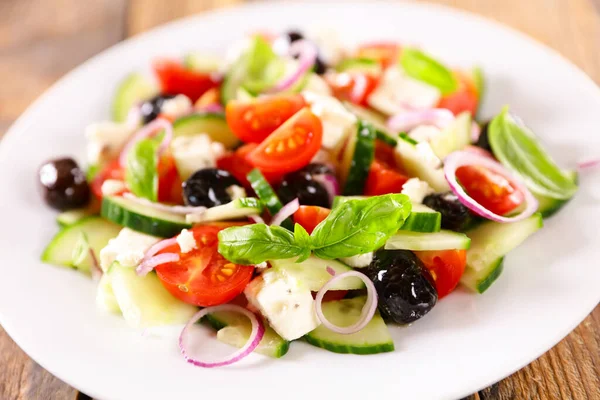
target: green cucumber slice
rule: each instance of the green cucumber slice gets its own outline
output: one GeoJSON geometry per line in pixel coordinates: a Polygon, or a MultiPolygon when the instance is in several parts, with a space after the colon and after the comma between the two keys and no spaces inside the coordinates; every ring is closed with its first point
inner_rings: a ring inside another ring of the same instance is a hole
{"type": "MultiPolygon", "coordinates": [[[[247,342],[251,332],[251,323],[247,318],[235,312],[222,311],[206,315],[205,320],[217,331],[217,339],[224,343],[240,348],[247,342]]],[[[265,327],[264,335],[255,352],[274,358],[279,358],[283,356],[288,352],[290,342],[284,339],[280,336],[270,327],[266,321],[262,321],[265,327]]]]}
{"type": "Polygon", "coordinates": [[[42,254],[41,259],[45,263],[76,268],[83,272],[89,273],[93,262],[90,256],[78,250],[78,246],[84,246],[88,249],[92,249],[98,258],[101,249],[107,245],[109,240],[117,236],[121,227],[99,217],[87,217],[74,224],[64,227],[55,235],[42,254]]]}
{"type": "Polygon", "coordinates": [[[184,66],[189,69],[199,72],[204,73],[210,73],[217,72],[220,68],[223,63],[222,59],[216,56],[207,54],[197,53],[189,53],[184,58],[184,66]]]}
{"type": "Polygon", "coordinates": [[[233,220],[245,218],[252,215],[260,215],[263,210],[262,204],[258,199],[251,197],[236,199],[226,204],[210,208],[203,213],[191,217],[190,222],[197,223],[201,223],[233,220]]]}
{"type": "Polygon", "coordinates": [[[115,261],[111,266],[108,272],[114,296],[125,319],[131,327],[142,328],[158,326],[184,324],[196,313],[197,308],[179,300],[169,293],[160,281],[155,273],[150,273],[145,276],[138,276],[133,268],[124,267],[115,261]]]}
{"type": "MultiPolygon", "coordinates": [[[[331,275],[327,271],[328,267],[334,270],[336,274],[352,271],[352,268],[336,260],[324,260],[311,255],[308,259],[300,263],[296,263],[294,259],[273,260],[269,261],[274,272],[293,277],[297,280],[299,285],[302,285],[312,291],[317,292],[331,279],[331,275]]],[[[352,277],[341,280],[331,287],[331,290],[352,290],[364,288],[364,283],[359,278],[352,277]]]]}
{"type": "Polygon", "coordinates": [[[429,233],[401,231],[389,238],[385,245],[385,250],[409,250],[416,251],[439,250],[462,249],[469,249],[471,240],[467,235],[447,230],[440,230],[439,232],[429,233]]]}
{"type": "Polygon", "coordinates": [[[341,61],[336,67],[337,72],[359,72],[371,74],[375,75],[379,75],[382,69],[380,63],[375,60],[367,58],[351,58],[341,61]]]}
{"type": "Polygon", "coordinates": [[[159,237],[165,238],[172,237],[180,233],[182,229],[186,229],[191,228],[191,224],[187,223],[184,216],[150,208],[123,197],[112,196],[108,196],[103,198],[101,209],[101,216],[117,224],[127,227],[136,231],[159,237]]]}
{"type": "Polygon", "coordinates": [[[391,133],[386,126],[386,121],[384,116],[371,110],[354,104],[349,102],[344,102],[343,104],[347,110],[354,114],[359,119],[369,122],[375,128],[377,139],[382,141],[391,146],[395,147],[397,143],[397,136],[391,133]]]}
{"type": "Polygon", "coordinates": [[[504,266],[504,257],[500,257],[499,259],[493,261],[480,270],[477,270],[467,267],[461,279],[461,283],[468,288],[481,294],[485,292],[497,279],[502,273],[504,266]]]}
{"type": "MultiPolygon", "coordinates": [[[[430,165],[425,157],[419,152],[418,143],[404,134],[400,134],[397,146],[395,150],[398,163],[403,166],[408,175],[412,177],[416,177],[426,182],[437,192],[445,192],[450,190],[448,183],[445,178],[443,168],[430,165]]],[[[424,143],[420,145],[426,146],[428,144],[424,143]]]]}
{"type": "Polygon", "coordinates": [[[112,105],[112,117],[115,122],[123,122],[126,120],[130,110],[136,103],[149,99],[159,93],[158,89],[148,78],[141,74],[137,73],[132,73],[125,78],[118,86],[112,105]]]}
{"type": "Polygon", "coordinates": [[[463,112],[457,116],[455,120],[438,135],[433,138],[430,142],[431,147],[436,155],[441,159],[443,159],[452,152],[460,150],[470,144],[471,138],[471,126],[472,120],[470,112],[463,112]]]}
{"type": "Polygon", "coordinates": [[[402,231],[423,232],[429,233],[438,232],[441,230],[441,213],[434,210],[421,204],[413,204],[411,213],[401,228],[402,231]]]}
{"type": "MultiPolygon", "coordinates": [[[[321,325],[304,336],[305,341],[313,345],[336,353],[367,354],[375,354],[385,352],[390,352],[394,350],[394,344],[388,329],[378,311],[369,323],[361,330],[353,334],[345,335],[336,333],[321,325]]],[[[325,316],[331,323],[341,326],[348,326],[356,322],[360,316],[361,311],[366,301],[366,297],[356,297],[356,298],[327,302],[322,303],[322,309],[325,316]]]]}
{"type": "MultiPolygon", "coordinates": [[[[282,209],[283,205],[271,186],[258,169],[253,169],[247,176],[248,181],[262,203],[267,209],[272,216],[273,216],[282,209]]],[[[293,230],[293,224],[291,219],[288,218],[280,224],[288,230],[293,230]]]]}
{"type": "Polygon", "coordinates": [[[210,136],[212,140],[222,143],[226,148],[233,148],[239,143],[239,139],[234,135],[227,124],[225,115],[221,113],[196,113],[198,114],[186,115],[176,120],[173,124],[173,131],[174,137],[195,135],[200,133],[204,133],[210,136]]]}
{"type": "Polygon", "coordinates": [[[98,284],[96,298],[96,306],[100,309],[107,312],[117,314],[121,314],[121,311],[115,296],[112,288],[112,284],[110,278],[108,274],[103,274],[98,284]]]}
{"type": "Polygon", "coordinates": [[[60,227],[64,227],[72,225],[78,222],[87,217],[98,215],[100,211],[100,204],[98,201],[92,200],[90,204],[83,208],[66,211],[59,213],[56,219],[57,222],[60,227]]]}
{"type": "MultiPolygon", "coordinates": [[[[570,199],[557,199],[533,193],[539,203],[537,211],[541,213],[543,218],[545,219],[550,217],[557,213],[560,209],[570,201],[570,199]]],[[[578,180],[578,172],[573,170],[564,172],[564,174],[570,178],[573,182],[573,183],[577,184],[578,180]]]]}
{"type": "Polygon", "coordinates": [[[344,154],[341,171],[344,184],[343,195],[362,195],[364,188],[371,164],[374,158],[376,133],[372,125],[365,121],[359,120],[357,127],[357,131],[355,135],[350,135],[344,154]]]}

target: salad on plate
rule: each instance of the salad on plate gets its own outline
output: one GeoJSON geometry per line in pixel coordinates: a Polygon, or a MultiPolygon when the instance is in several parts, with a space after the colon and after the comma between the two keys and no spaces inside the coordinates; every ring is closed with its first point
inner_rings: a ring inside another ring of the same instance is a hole
{"type": "Polygon", "coordinates": [[[479,121],[476,116],[484,95],[483,71],[453,69],[417,47],[391,42],[366,43],[354,49],[340,47],[330,34],[309,36],[293,31],[281,34],[258,32],[233,45],[225,58],[196,52],[179,59],[154,59],[152,76],[133,72],[120,83],[113,99],[111,120],[90,124],[86,129],[87,163],[84,169],[72,158],[53,159],[40,166],[39,180],[45,202],[58,211],[59,230],[41,255],[45,263],[74,268],[97,281],[96,305],[101,311],[121,315],[133,329],[185,324],[178,341],[186,361],[207,368],[233,364],[253,352],[276,358],[284,356],[295,339],[337,353],[371,354],[394,351],[389,325],[408,325],[424,317],[459,285],[482,294],[501,277],[505,256],[543,226],[543,221],[561,209],[577,191],[577,171],[561,169],[541,146],[534,133],[507,106],[489,121],[479,121]],[[239,349],[218,361],[190,355],[191,326],[202,321],[217,331],[216,339],[239,349]]]}

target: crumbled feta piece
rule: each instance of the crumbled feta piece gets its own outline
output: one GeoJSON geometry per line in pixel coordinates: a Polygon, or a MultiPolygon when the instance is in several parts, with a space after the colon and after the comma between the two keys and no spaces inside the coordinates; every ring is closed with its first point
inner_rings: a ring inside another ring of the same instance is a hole
{"type": "Polygon", "coordinates": [[[409,136],[413,139],[418,142],[429,142],[435,137],[439,135],[442,131],[435,126],[429,125],[421,125],[409,131],[409,136]]]}
{"type": "Polygon", "coordinates": [[[311,73],[308,78],[307,82],[303,90],[309,92],[315,93],[321,95],[327,96],[331,96],[332,92],[329,86],[323,78],[316,74],[311,73]]]}
{"type": "Polygon", "coordinates": [[[144,254],[149,248],[161,239],[155,237],[134,231],[128,228],[123,228],[119,233],[116,238],[111,239],[106,246],[100,252],[100,265],[102,270],[106,272],[114,261],[125,267],[136,267],[143,258],[144,254]]]}
{"type": "Polygon", "coordinates": [[[88,141],[87,148],[87,153],[89,164],[101,164],[111,160],[118,156],[122,148],[135,130],[137,126],[126,124],[121,124],[110,121],[94,123],[87,126],[85,130],[85,135],[88,141]]]}
{"type": "Polygon", "coordinates": [[[434,152],[429,143],[425,142],[419,142],[415,147],[417,152],[422,160],[423,160],[424,164],[434,169],[439,168],[442,164],[441,160],[436,156],[434,152]]]}
{"type": "Polygon", "coordinates": [[[260,271],[267,269],[269,266],[266,261],[265,263],[264,261],[260,263],[255,265],[255,268],[260,271]]]}
{"type": "Polygon", "coordinates": [[[192,108],[192,102],[186,95],[180,94],[172,98],[165,100],[162,104],[161,109],[161,113],[166,115],[174,119],[178,118],[189,113],[192,108]]]}
{"type": "Polygon", "coordinates": [[[187,253],[197,248],[197,244],[194,236],[191,232],[186,229],[183,229],[176,239],[182,253],[187,253]]]}
{"type": "Polygon", "coordinates": [[[227,188],[226,189],[227,194],[228,193],[232,200],[234,200],[247,197],[245,189],[243,187],[236,185],[232,185],[227,188]]]}
{"type": "Polygon", "coordinates": [[[314,302],[310,290],[301,287],[292,277],[279,275],[276,271],[268,270],[246,287],[245,293],[250,304],[258,309],[268,320],[273,329],[286,340],[294,340],[315,329],[320,323],[314,309],[314,302]]]}
{"type": "Polygon", "coordinates": [[[345,138],[348,133],[354,130],[357,119],[355,115],[351,113],[334,97],[321,95],[313,92],[303,91],[302,93],[305,99],[311,106],[311,111],[322,121],[323,133],[322,146],[327,149],[331,150],[337,147],[340,142],[345,138]]]}
{"type": "Polygon", "coordinates": [[[412,108],[431,108],[437,105],[441,96],[441,92],[436,88],[421,81],[412,78],[408,76],[397,66],[392,66],[385,71],[381,82],[367,100],[370,106],[387,115],[394,115],[412,108]]]}
{"type": "Polygon", "coordinates": [[[433,193],[434,191],[429,185],[428,183],[417,178],[411,178],[405,182],[402,188],[401,193],[407,195],[413,203],[422,203],[424,198],[429,194],[433,193]]]}
{"type": "Polygon", "coordinates": [[[343,262],[349,266],[355,268],[362,268],[366,267],[372,263],[374,256],[374,252],[369,252],[369,253],[357,255],[350,257],[344,257],[340,259],[343,262]]]}
{"type": "Polygon", "coordinates": [[[197,170],[205,168],[211,168],[216,166],[216,160],[224,154],[225,150],[224,146],[220,143],[212,141],[209,135],[202,133],[194,135],[176,137],[171,144],[171,150],[181,179],[185,180],[197,170]]]}
{"type": "Polygon", "coordinates": [[[110,196],[118,194],[124,192],[127,188],[124,182],[120,180],[110,179],[104,181],[101,187],[101,191],[103,196],[110,196]]]}
{"type": "Polygon", "coordinates": [[[341,41],[339,34],[336,30],[326,27],[318,27],[315,29],[311,29],[308,36],[318,47],[321,57],[330,65],[335,65],[341,61],[345,57],[346,51],[341,41]]]}

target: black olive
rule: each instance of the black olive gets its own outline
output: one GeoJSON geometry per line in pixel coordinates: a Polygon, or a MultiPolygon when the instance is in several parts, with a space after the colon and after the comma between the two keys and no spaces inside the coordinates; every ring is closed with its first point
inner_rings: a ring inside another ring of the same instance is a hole
{"type": "Polygon", "coordinates": [[[41,184],[45,201],[49,206],[62,211],[83,207],[90,201],[90,189],[86,180],[85,173],[81,170],[76,162],[71,158],[63,158],[49,161],[42,165],[39,171],[39,180],[41,184]]]}
{"type": "Polygon", "coordinates": [[[233,185],[241,186],[238,180],[227,171],[215,168],[205,168],[197,171],[193,174],[182,184],[185,203],[190,206],[203,206],[208,208],[228,203],[233,201],[228,190],[233,185]]]}
{"type": "Polygon", "coordinates": [[[290,43],[292,43],[299,40],[304,39],[304,35],[300,32],[295,30],[290,30],[292,31],[288,31],[286,34],[290,43]]]}
{"type": "Polygon", "coordinates": [[[384,318],[400,324],[408,324],[426,315],[436,304],[438,297],[431,275],[414,253],[406,250],[378,250],[372,262],[363,272],[372,280],[376,288],[379,300],[378,307],[384,318]]]}
{"type": "Polygon", "coordinates": [[[169,94],[160,94],[144,102],[140,106],[140,111],[144,124],[148,123],[152,121],[157,118],[161,111],[162,106],[165,100],[171,99],[175,97],[175,95],[169,94]]]}
{"type": "Polygon", "coordinates": [[[488,132],[490,121],[488,121],[482,126],[480,135],[475,145],[490,152],[491,153],[493,153],[490,145],[489,140],[488,132]]]}
{"type": "Polygon", "coordinates": [[[441,213],[442,218],[441,223],[442,228],[457,231],[463,232],[473,226],[473,225],[478,219],[466,206],[462,204],[456,195],[450,191],[450,192],[431,194],[425,197],[423,201],[423,204],[432,209],[441,213]]]}
{"type": "Polygon", "coordinates": [[[327,175],[333,175],[334,174],[331,168],[323,164],[316,164],[310,164],[298,171],[286,175],[279,186],[277,193],[281,201],[285,204],[296,198],[298,198],[301,205],[314,205],[329,208],[331,205],[329,193],[318,178],[327,175]]]}

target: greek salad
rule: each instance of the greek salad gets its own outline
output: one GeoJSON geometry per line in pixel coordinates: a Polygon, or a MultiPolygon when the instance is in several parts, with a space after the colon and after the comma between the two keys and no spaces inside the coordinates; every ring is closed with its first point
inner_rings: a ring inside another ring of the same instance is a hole
{"type": "Polygon", "coordinates": [[[84,169],[70,157],[51,160],[40,166],[39,180],[45,202],[58,211],[59,231],[42,253],[43,262],[77,269],[97,281],[96,306],[105,312],[121,315],[132,328],[185,324],[178,342],[184,358],[193,365],[209,368],[233,364],[254,351],[275,358],[285,356],[292,341],[300,340],[336,353],[372,354],[394,350],[389,324],[410,324],[424,317],[458,286],[483,294],[502,276],[504,258],[568,202],[577,191],[577,171],[561,169],[541,146],[534,133],[507,106],[489,121],[476,119],[484,94],[483,71],[453,69],[420,49],[395,42],[366,43],[353,49],[339,46],[331,34],[306,36],[293,31],[280,34],[258,32],[233,45],[225,58],[196,52],[179,59],[157,59],[152,64],[153,76],[133,72],[120,83],[113,98],[111,120],[90,124],[85,130],[88,160],[84,169]],[[216,330],[218,340],[238,348],[232,355],[216,361],[190,355],[190,327],[201,321],[216,330]]]}

